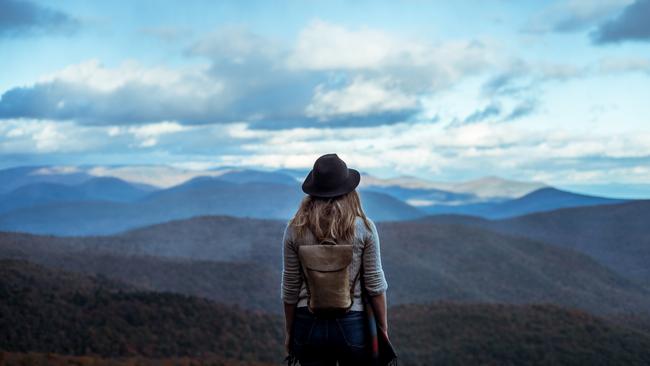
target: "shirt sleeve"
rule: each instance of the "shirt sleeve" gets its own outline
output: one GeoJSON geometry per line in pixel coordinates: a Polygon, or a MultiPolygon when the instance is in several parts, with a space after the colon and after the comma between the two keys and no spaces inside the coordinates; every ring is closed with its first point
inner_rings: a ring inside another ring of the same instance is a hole
{"type": "Polygon", "coordinates": [[[368,218],[372,230],[366,234],[366,247],[363,256],[363,260],[364,272],[363,270],[364,283],[367,293],[371,296],[379,295],[387,290],[388,286],[381,263],[380,246],[380,242],[377,229],[373,221],[368,218]]]}
{"type": "Polygon", "coordinates": [[[281,297],[284,302],[290,304],[296,304],[299,300],[299,295],[302,283],[302,279],[299,260],[292,236],[292,229],[288,223],[284,231],[282,243],[283,250],[282,251],[283,261],[281,291],[281,297]]]}

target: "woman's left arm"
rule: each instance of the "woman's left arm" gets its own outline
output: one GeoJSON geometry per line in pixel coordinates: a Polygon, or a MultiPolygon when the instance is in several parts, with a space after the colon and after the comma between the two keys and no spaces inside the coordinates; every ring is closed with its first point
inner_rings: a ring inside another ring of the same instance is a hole
{"type": "Polygon", "coordinates": [[[282,286],[281,296],[284,304],[285,324],[285,347],[288,354],[289,351],[289,341],[296,307],[299,300],[299,294],[302,283],[302,279],[300,271],[300,262],[293,243],[292,230],[289,223],[285,228],[282,242],[283,244],[283,253],[282,286]]]}

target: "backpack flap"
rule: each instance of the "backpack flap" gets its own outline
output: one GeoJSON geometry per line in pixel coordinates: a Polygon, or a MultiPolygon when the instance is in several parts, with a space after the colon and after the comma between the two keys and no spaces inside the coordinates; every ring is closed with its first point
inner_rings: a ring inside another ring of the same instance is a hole
{"type": "Polygon", "coordinates": [[[312,310],[332,310],[349,308],[352,303],[350,292],[349,275],[349,266],[352,261],[352,245],[301,245],[298,250],[299,257],[302,264],[306,279],[309,293],[309,305],[312,310]]]}
{"type": "Polygon", "coordinates": [[[304,267],[311,270],[322,272],[338,271],[348,266],[352,260],[352,245],[301,245],[298,250],[300,259],[304,267]]]}

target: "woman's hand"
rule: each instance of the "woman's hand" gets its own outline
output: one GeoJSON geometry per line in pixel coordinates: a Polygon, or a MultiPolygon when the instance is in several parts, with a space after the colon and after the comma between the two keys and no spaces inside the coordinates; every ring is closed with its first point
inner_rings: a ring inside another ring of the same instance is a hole
{"type": "Polygon", "coordinates": [[[285,356],[288,356],[290,353],[290,334],[285,332],[285,339],[284,343],[285,349],[285,356]]]}
{"type": "Polygon", "coordinates": [[[290,355],[290,346],[291,332],[297,304],[290,304],[284,303],[285,325],[285,349],[286,355],[290,355]]]}
{"type": "Polygon", "coordinates": [[[387,326],[378,325],[379,330],[385,335],[387,339],[389,339],[387,326]]]}
{"type": "Polygon", "coordinates": [[[385,292],[378,295],[370,297],[373,309],[375,313],[377,320],[377,326],[386,336],[388,339],[388,330],[387,309],[386,296],[385,292]]]}

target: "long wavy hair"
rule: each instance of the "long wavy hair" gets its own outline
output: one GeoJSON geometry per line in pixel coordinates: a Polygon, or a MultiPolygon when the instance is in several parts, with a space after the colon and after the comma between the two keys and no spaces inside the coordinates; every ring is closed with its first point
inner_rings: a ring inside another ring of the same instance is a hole
{"type": "Polygon", "coordinates": [[[370,224],[362,208],[359,194],[355,189],[345,194],[338,196],[329,198],[325,198],[307,195],[303,198],[296,213],[290,222],[293,227],[297,238],[303,238],[307,231],[311,231],[315,238],[319,242],[325,239],[331,239],[337,242],[351,242],[355,234],[355,222],[357,215],[362,218],[367,229],[371,230],[370,224]]]}

